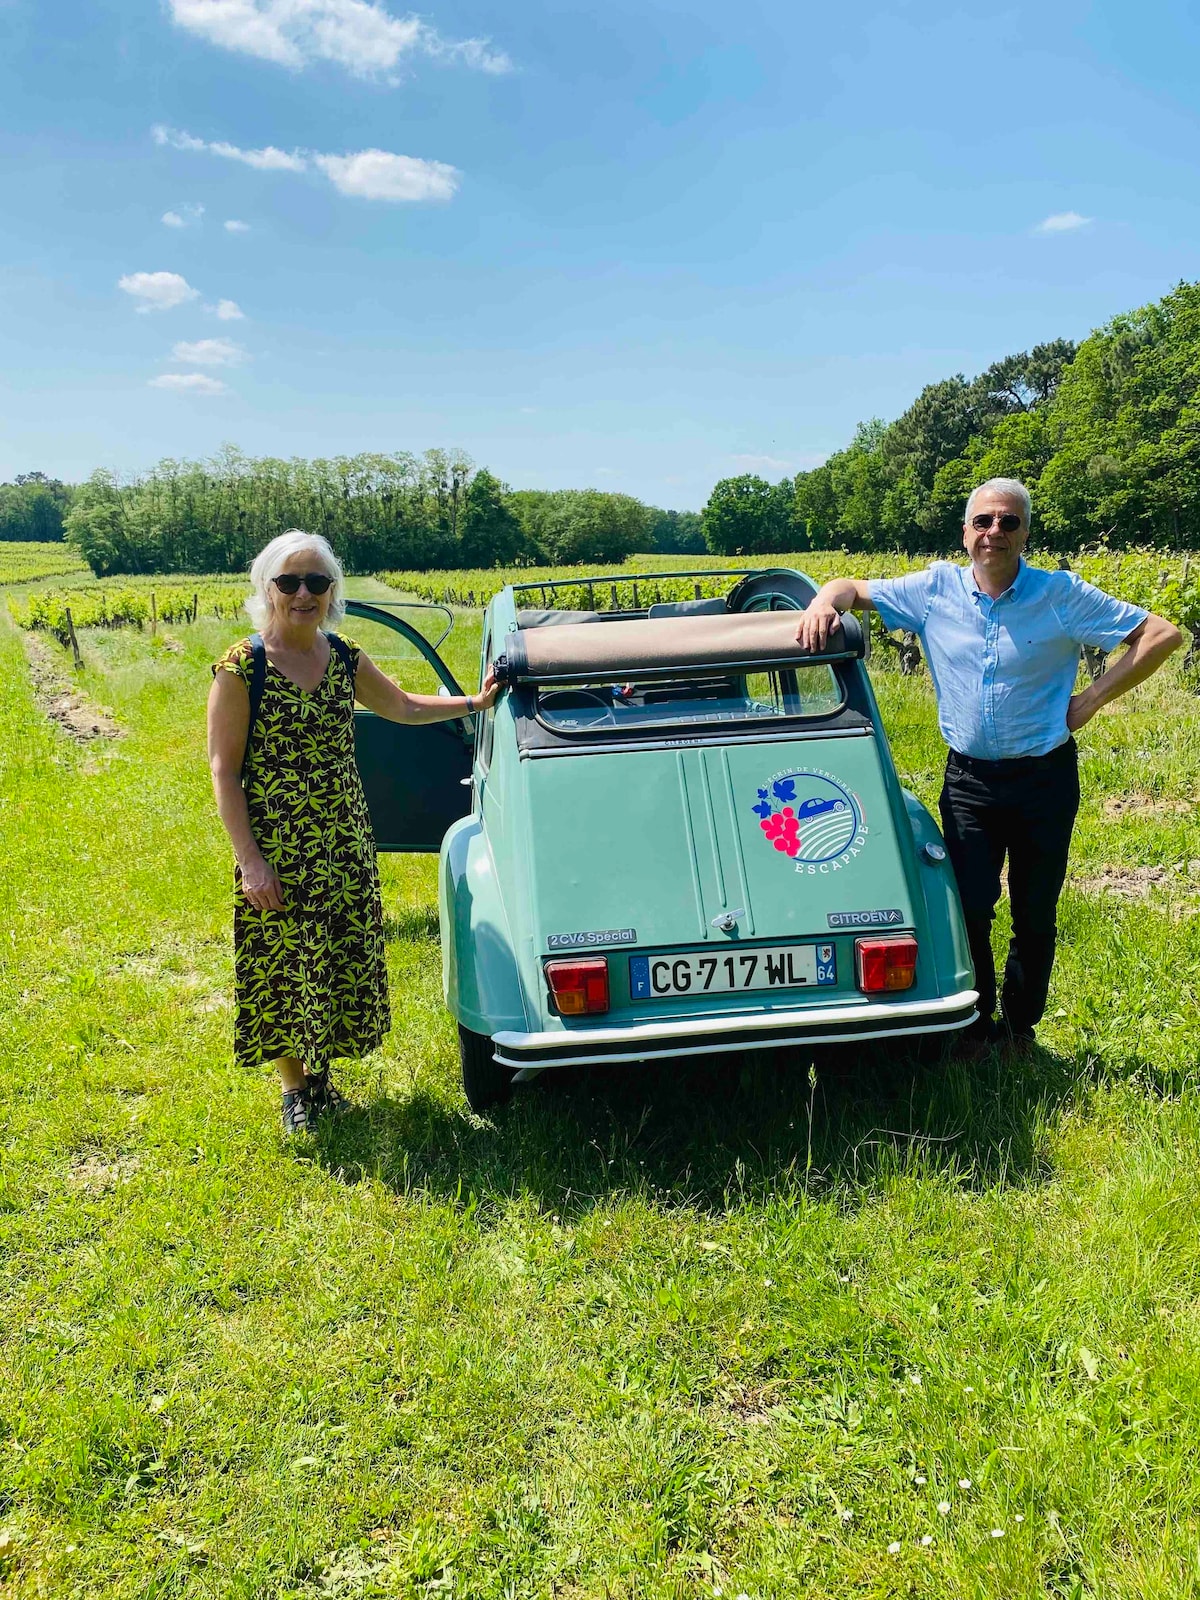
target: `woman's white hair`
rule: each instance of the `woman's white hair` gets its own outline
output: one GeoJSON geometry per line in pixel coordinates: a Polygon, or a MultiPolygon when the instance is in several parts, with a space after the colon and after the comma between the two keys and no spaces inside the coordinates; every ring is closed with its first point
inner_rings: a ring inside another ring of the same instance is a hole
{"type": "Polygon", "coordinates": [[[1019,499],[1023,506],[1023,522],[1029,527],[1031,512],[1031,498],[1028,490],[1020,481],[1009,478],[998,477],[987,480],[973,489],[967,501],[964,516],[964,523],[970,523],[976,498],[984,491],[993,491],[1006,494],[1019,499]]]}
{"type": "Polygon", "coordinates": [[[249,573],[252,591],[245,601],[245,608],[256,628],[261,631],[273,613],[267,587],[289,558],[303,551],[312,551],[320,568],[333,579],[329,609],[326,616],[326,625],[336,624],[345,616],[344,575],[343,569],[329,542],[322,536],[292,528],[277,536],[255,558],[249,573]]]}

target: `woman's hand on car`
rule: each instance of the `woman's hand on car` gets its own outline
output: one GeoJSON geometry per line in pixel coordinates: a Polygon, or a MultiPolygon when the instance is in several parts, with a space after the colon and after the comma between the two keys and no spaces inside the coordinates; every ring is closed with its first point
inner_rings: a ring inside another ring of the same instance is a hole
{"type": "Polygon", "coordinates": [[[480,691],[471,697],[476,709],[480,711],[486,711],[494,705],[501,691],[502,687],[497,680],[493,668],[489,666],[480,691]]]}
{"type": "Polygon", "coordinates": [[[825,648],[830,634],[841,627],[841,613],[830,602],[822,600],[818,594],[802,614],[797,629],[796,637],[801,646],[810,652],[819,652],[825,648]]]}
{"type": "Polygon", "coordinates": [[[252,906],[260,910],[285,911],[282,886],[277,874],[267,861],[260,855],[241,866],[241,885],[243,893],[252,906]]]}

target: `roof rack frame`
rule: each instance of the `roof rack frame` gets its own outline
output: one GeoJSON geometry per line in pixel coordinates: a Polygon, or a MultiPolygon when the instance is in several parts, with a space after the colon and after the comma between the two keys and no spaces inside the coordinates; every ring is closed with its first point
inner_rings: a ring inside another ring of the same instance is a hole
{"type": "Polygon", "coordinates": [[[676,579],[726,576],[743,577],[772,569],[756,567],[725,567],[714,569],[692,569],[677,571],[650,571],[584,575],[577,578],[534,581],[510,585],[515,595],[538,590],[545,605],[547,592],[560,588],[588,587],[590,599],[594,600],[594,587],[603,584],[613,585],[626,582],[638,583],[676,579]]]}

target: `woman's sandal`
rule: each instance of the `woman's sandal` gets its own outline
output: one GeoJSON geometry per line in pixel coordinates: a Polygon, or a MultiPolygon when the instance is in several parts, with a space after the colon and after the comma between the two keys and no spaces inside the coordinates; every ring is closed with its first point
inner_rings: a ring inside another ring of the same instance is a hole
{"type": "Polygon", "coordinates": [[[339,1115],[348,1109],[348,1102],[333,1083],[328,1067],[320,1072],[310,1072],[307,1077],[306,1088],[315,1115],[339,1115]]]}
{"type": "Polygon", "coordinates": [[[282,1092],[282,1120],[285,1137],[311,1133],[315,1130],[319,1110],[313,1103],[308,1084],[300,1088],[282,1092]]]}

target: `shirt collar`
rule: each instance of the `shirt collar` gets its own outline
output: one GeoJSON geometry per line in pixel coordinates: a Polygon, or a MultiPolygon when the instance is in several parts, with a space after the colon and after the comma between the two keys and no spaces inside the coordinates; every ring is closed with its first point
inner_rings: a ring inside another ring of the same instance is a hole
{"type": "Polygon", "coordinates": [[[1010,595],[1014,601],[1018,599],[1025,585],[1028,572],[1028,565],[1023,555],[1019,559],[1018,571],[1011,585],[1001,595],[994,598],[988,595],[981,589],[976,580],[973,563],[966,568],[966,579],[972,598],[977,602],[984,599],[993,604],[1010,595]]]}

